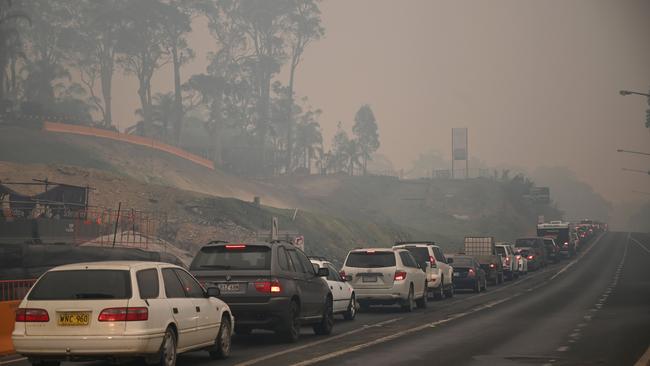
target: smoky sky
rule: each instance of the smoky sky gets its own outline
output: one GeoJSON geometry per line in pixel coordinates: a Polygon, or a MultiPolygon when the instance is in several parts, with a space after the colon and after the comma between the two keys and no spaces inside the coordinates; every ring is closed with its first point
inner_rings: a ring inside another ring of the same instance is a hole
{"type": "MultiPolygon", "coordinates": [[[[494,166],[516,166],[531,171],[540,166],[566,166],[611,201],[646,199],[633,191],[650,191],[650,177],[639,173],[624,172],[621,168],[650,169],[650,158],[617,153],[616,148],[650,151],[650,130],[644,127],[646,100],[642,97],[618,95],[620,88],[648,92],[650,85],[650,1],[644,0],[493,0],[489,1],[379,0],[325,0],[321,4],[325,38],[309,46],[297,73],[296,94],[308,97],[310,105],[323,110],[321,120],[325,141],[329,142],[339,121],[350,131],[355,113],[362,104],[371,104],[378,122],[381,144],[379,152],[388,156],[398,168],[408,169],[419,153],[434,149],[449,155],[452,127],[469,127],[469,153],[494,166]]],[[[121,129],[133,123],[138,105],[135,80],[118,75],[114,95],[117,106],[116,117],[121,129]]],[[[183,69],[184,77],[205,71],[205,55],[218,48],[201,19],[196,19],[190,40],[197,53],[196,59],[183,69]]],[[[154,91],[171,91],[172,75],[170,70],[162,69],[154,79],[154,91]]],[[[285,71],[277,77],[286,84],[288,78],[285,71]]]]}

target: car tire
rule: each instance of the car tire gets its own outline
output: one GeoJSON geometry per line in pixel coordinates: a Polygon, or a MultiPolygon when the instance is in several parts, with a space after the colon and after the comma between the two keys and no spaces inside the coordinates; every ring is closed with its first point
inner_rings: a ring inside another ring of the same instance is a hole
{"type": "Polygon", "coordinates": [[[447,289],[444,293],[447,298],[453,298],[455,293],[455,289],[452,282],[447,289]]]}
{"type": "Polygon", "coordinates": [[[357,304],[355,294],[353,293],[351,297],[350,302],[347,309],[343,314],[344,319],[347,320],[354,320],[356,316],[357,310],[357,304]]]}
{"type": "Polygon", "coordinates": [[[145,363],[149,365],[168,366],[175,366],[176,362],[177,354],[177,340],[175,332],[173,331],[171,327],[168,327],[165,332],[160,348],[158,352],[150,357],[145,359],[145,363]]]}
{"type": "Polygon", "coordinates": [[[231,349],[231,345],[232,327],[231,322],[229,316],[225,315],[222,318],[221,324],[215,343],[214,347],[209,351],[209,354],[212,359],[224,359],[229,357],[231,349]]]}
{"type": "Polygon", "coordinates": [[[402,310],[405,312],[412,312],[414,308],[414,295],[413,286],[411,285],[409,289],[409,291],[407,299],[403,300],[402,306],[402,310]]]}
{"type": "Polygon", "coordinates": [[[358,301],[359,311],[364,312],[368,312],[370,309],[370,305],[368,302],[362,301],[358,301]]]}
{"type": "Polygon", "coordinates": [[[416,306],[421,309],[425,309],[427,306],[427,287],[428,285],[426,281],[425,281],[423,294],[421,298],[416,300],[416,306]]]}
{"type": "Polygon", "coordinates": [[[445,296],[444,289],[444,277],[441,277],[441,281],[439,286],[438,287],[434,289],[434,299],[439,300],[443,300],[445,296]]]}
{"type": "Polygon", "coordinates": [[[315,334],[320,335],[330,335],[333,329],[334,324],[333,311],[333,303],[332,298],[328,296],[325,303],[322,317],[319,323],[315,324],[313,327],[315,334]]]}
{"type": "Polygon", "coordinates": [[[278,331],[279,335],[286,341],[292,343],[297,342],[300,336],[300,309],[298,303],[295,301],[291,301],[289,308],[288,317],[286,323],[282,329],[278,331]]]}

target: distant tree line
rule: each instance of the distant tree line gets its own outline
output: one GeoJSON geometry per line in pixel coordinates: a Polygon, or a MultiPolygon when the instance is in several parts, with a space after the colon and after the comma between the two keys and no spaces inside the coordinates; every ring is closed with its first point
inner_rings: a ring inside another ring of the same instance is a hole
{"type": "Polygon", "coordinates": [[[322,112],[308,105],[306,98],[297,98],[294,88],[298,70],[306,47],[324,36],[318,0],[20,0],[0,0],[0,113],[15,110],[28,114],[63,116],[68,120],[114,130],[113,80],[118,72],[137,78],[138,122],[126,132],[155,138],[180,146],[183,131],[191,120],[201,125],[211,144],[202,150],[219,166],[244,175],[282,174],[312,170],[312,163],[318,164],[321,172],[366,172],[367,162],[379,146],[376,121],[369,105],[362,106],[356,116],[352,139],[339,129],[331,151],[324,152],[319,118],[322,112]],[[188,41],[197,17],[205,18],[216,51],[209,54],[207,70],[202,74],[183,76],[183,68],[196,56],[188,41]],[[163,93],[153,93],[151,84],[153,77],[164,67],[170,67],[173,89],[163,93]],[[277,77],[284,66],[288,67],[288,80],[282,81],[277,77]]]}

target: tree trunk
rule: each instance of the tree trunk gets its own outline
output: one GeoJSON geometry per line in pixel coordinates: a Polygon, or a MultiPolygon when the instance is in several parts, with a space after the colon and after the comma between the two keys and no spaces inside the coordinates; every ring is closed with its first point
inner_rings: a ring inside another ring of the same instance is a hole
{"type": "Polygon", "coordinates": [[[138,91],[138,95],[140,99],[143,121],[143,128],[142,132],[144,136],[150,136],[151,132],[150,120],[149,113],[149,108],[147,96],[147,91],[145,81],[140,79],[140,83],[138,91]]]}
{"type": "Polygon", "coordinates": [[[183,110],[181,88],[181,76],[180,74],[181,62],[180,58],[178,54],[178,50],[175,45],[172,49],[173,66],[174,74],[174,115],[172,118],[173,128],[174,134],[173,139],[175,145],[179,145],[180,141],[180,137],[182,126],[183,114],[184,114],[183,110]]]}
{"type": "Polygon", "coordinates": [[[114,71],[114,55],[112,47],[110,44],[110,37],[105,31],[104,38],[103,52],[101,52],[100,68],[100,72],[102,96],[104,103],[104,120],[103,122],[104,126],[109,127],[112,125],[112,78],[114,71]]]}
{"type": "Polygon", "coordinates": [[[290,75],[288,89],[289,96],[288,97],[287,120],[287,165],[286,169],[289,174],[291,172],[293,156],[293,108],[294,86],[294,79],[296,67],[293,65],[291,66],[290,75]]]}

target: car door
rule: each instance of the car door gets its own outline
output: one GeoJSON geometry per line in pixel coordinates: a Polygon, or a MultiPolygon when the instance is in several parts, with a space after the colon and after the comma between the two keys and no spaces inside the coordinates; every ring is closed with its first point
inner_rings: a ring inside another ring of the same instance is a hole
{"type": "Polygon", "coordinates": [[[218,310],[216,306],[210,299],[206,297],[203,289],[191,274],[180,268],[176,268],[175,272],[179,278],[186,292],[186,296],[192,299],[195,309],[197,318],[196,333],[196,339],[199,344],[210,344],[215,341],[219,330],[221,320],[218,316],[218,310]]]}
{"type": "Polygon", "coordinates": [[[306,273],[306,287],[308,291],[308,298],[313,307],[314,315],[320,315],[323,311],[324,305],[324,301],[326,297],[326,292],[330,292],[327,285],[323,282],[322,278],[318,276],[318,271],[315,270],[308,258],[301,250],[296,249],[296,253],[304,268],[306,273]]]}
{"type": "Polygon", "coordinates": [[[163,279],[166,297],[172,312],[173,317],[176,323],[178,330],[178,348],[183,349],[188,348],[197,343],[196,331],[197,325],[198,314],[195,307],[193,299],[187,296],[182,283],[176,273],[174,267],[168,267],[161,270],[163,279]]]}
{"type": "Polygon", "coordinates": [[[299,290],[299,294],[301,301],[301,309],[302,315],[307,317],[314,316],[317,312],[315,304],[314,294],[310,282],[313,276],[309,274],[314,272],[311,263],[306,269],[302,262],[298,250],[291,248],[287,248],[287,252],[294,271],[294,276],[293,278],[299,290]]]}
{"type": "Polygon", "coordinates": [[[434,254],[441,270],[441,272],[444,276],[444,281],[443,285],[448,285],[452,283],[452,273],[453,271],[451,266],[447,262],[446,258],[439,247],[433,247],[434,254]]]}
{"type": "Polygon", "coordinates": [[[400,251],[400,257],[403,264],[407,272],[407,280],[409,277],[413,278],[414,293],[415,297],[420,297],[424,292],[424,279],[425,275],[424,271],[420,268],[411,254],[407,251],[400,251]]]}
{"type": "MultiPolygon", "coordinates": [[[[152,333],[164,333],[168,324],[170,309],[167,299],[162,297],[161,284],[158,267],[142,269],[136,271],[135,275],[138,287],[139,297],[138,301],[142,303],[136,303],[131,300],[128,306],[147,306],[149,310],[148,315],[149,326],[152,333]]],[[[128,333],[130,326],[140,326],[131,322],[126,322],[126,329],[128,333]]]]}
{"type": "Polygon", "coordinates": [[[334,305],[334,312],[342,312],[346,310],[349,304],[351,293],[346,285],[342,280],[337,270],[330,264],[325,264],[329,271],[328,277],[327,278],[328,284],[332,293],[334,305]]]}

